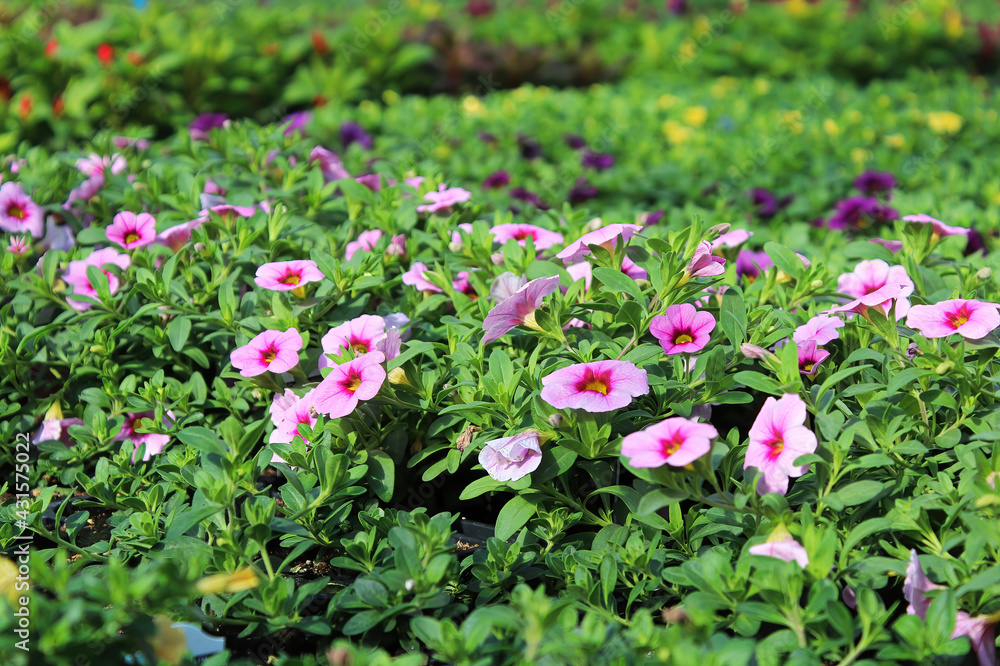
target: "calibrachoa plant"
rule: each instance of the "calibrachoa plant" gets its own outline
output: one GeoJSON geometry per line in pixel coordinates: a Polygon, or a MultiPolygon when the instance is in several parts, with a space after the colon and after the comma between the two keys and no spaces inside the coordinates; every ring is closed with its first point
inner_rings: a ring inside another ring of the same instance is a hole
{"type": "MultiPolygon", "coordinates": [[[[2,162],[0,291],[0,435],[12,474],[0,500],[0,605],[20,607],[18,544],[30,537],[32,652],[4,652],[4,663],[190,663],[173,622],[192,622],[227,641],[212,663],[431,663],[889,664],[997,663],[996,625],[1000,619],[1000,425],[996,389],[1000,297],[988,186],[964,201],[926,183],[925,170],[895,171],[848,156],[814,192],[785,192],[740,182],[721,166],[701,187],[660,197],[624,138],[600,141],[579,113],[581,127],[521,126],[487,109],[558,93],[523,90],[454,100],[462,135],[419,150],[395,133],[404,122],[421,124],[430,103],[385,95],[384,106],[332,107],[259,125],[208,109],[164,142],[99,135],[92,149],[57,158],[33,148],[2,162]]],[[[708,151],[715,134],[748,118],[734,103],[730,117],[662,97],[635,108],[656,117],[671,156],[708,151]]],[[[951,116],[933,116],[933,134],[953,136],[954,150],[978,150],[980,134],[959,135],[951,116]]],[[[790,146],[800,124],[824,121],[782,115],[790,146]]],[[[17,614],[0,614],[0,633],[16,637],[17,614]]],[[[111,68],[119,51],[103,49],[94,61],[111,68]]],[[[846,133],[854,113],[837,108],[846,133]]]]}

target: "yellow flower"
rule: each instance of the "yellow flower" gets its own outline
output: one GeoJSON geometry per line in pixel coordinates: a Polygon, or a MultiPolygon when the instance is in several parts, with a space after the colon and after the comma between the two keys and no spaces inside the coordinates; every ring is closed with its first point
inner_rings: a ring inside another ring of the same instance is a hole
{"type": "Polygon", "coordinates": [[[695,106],[685,109],[682,116],[685,123],[691,126],[696,127],[703,125],[707,119],[708,113],[704,106],[695,106]]]}
{"type": "Polygon", "coordinates": [[[944,11],[943,17],[945,25],[945,31],[948,36],[954,40],[956,40],[962,36],[964,30],[963,27],[961,13],[953,8],[950,8],[944,11]]]}
{"type": "Polygon", "coordinates": [[[801,134],[803,130],[803,125],[801,121],[802,117],[802,113],[797,110],[783,112],[781,120],[782,124],[795,134],[801,134]]]}
{"type": "Polygon", "coordinates": [[[485,111],[485,106],[479,98],[469,95],[464,98],[462,102],[462,106],[465,112],[473,116],[479,116],[485,111]]]}
{"type": "Polygon", "coordinates": [[[157,629],[157,634],[151,639],[150,644],[157,658],[175,666],[180,664],[189,651],[184,630],[177,628],[173,628],[171,620],[165,616],[159,615],[153,618],[157,629]]]}
{"type": "Polygon", "coordinates": [[[388,380],[391,384],[400,385],[400,384],[410,386],[411,384],[405,372],[400,366],[389,371],[387,375],[388,380]]]}
{"type": "Polygon", "coordinates": [[[659,109],[664,110],[671,108],[674,106],[680,101],[679,98],[669,94],[664,94],[659,97],[657,101],[657,105],[659,109]]]}
{"type": "Polygon", "coordinates": [[[672,119],[664,122],[662,129],[670,144],[682,144],[687,142],[693,134],[693,130],[672,119]]]}
{"type": "Polygon", "coordinates": [[[688,39],[681,43],[679,49],[679,53],[682,60],[686,61],[694,58],[697,54],[697,47],[694,41],[688,39]]]}
{"type": "Polygon", "coordinates": [[[905,137],[903,135],[896,133],[898,134],[887,135],[884,139],[885,143],[889,146],[895,149],[901,149],[905,147],[906,143],[905,137]]]}
{"type": "Polygon", "coordinates": [[[838,124],[832,119],[828,118],[824,120],[823,125],[824,130],[829,136],[834,137],[838,136],[840,134],[840,130],[838,124]]]}
{"type": "Polygon", "coordinates": [[[938,134],[955,134],[962,128],[963,122],[963,118],[959,115],[950,111],[941,111],[937,112],[932,112],[927,114],[927,122],[931,130],[938,134]]]}
{"type": "Polygon", "coordinates": [[[248,567],[243,567],[231,573],[221,573],[208,576],[197,581],[195,585],[197,592],[202,595],[217,594],[225,592],[230,593],[235,593],[255,588],[259,582],[258,578],[254,571],[248,567]]]}
{"type": "Polygon", "coordinates": [[[809,11],[809,7],[806,0],[788,0],[785,4],[786,10],[790,15],[798,18],[806,15],[809,11]]]}
{"type": "Polygon", "coordinates": [[[14,561],[0,556],[0,595],[6,598],[12,607],[19,607],[19,597],[28,595],[27,590],[18,591],[16,586],[18,573],[18,566],[14,561]]]}

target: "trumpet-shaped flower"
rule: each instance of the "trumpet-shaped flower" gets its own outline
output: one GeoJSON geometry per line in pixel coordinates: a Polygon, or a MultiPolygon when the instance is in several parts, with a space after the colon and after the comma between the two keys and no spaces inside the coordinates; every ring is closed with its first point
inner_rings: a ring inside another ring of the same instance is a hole
{"type": "Polygon", "coordinates": [[[114,216],[113,222],[106,230],[106,235],[109,241],[117,244],[128,250],[148,245],[156,241],[156,219],[148,213],[136,213],[125,211],[114,216]]]}
{"type": "Polygon", "coordinates": [[[917,214],[913,215],[908,215],[901,218],[905,221],[932,225],[934,235],[941,237],[955,235],[963,235],[968,236],[971,230],[969,228],[952,226],[925,214],[917,214]]]}
{"type": "Polygon", "coordinates": [[[532,328],[538,329],[534,316],[534,311],[541,306],[542,300],[557,288],[559,281],[558,275],[531,280],[516,292],[493,308],[486,317],[483,324],[483,329],[486,333],[483,339],[484,345],[498,338],[515,327],[524,324],[532,328]]]}
{"type": "Polygon", "coordinates": [[[517,275],[510,271],[506,271],[495,278],[490,287],[490,298],[494,301],[499,303],[507,299],[513,295],[524,286],[527,282],[526,278],[517,275]]]}
{"type": "Polygon", "coordinates": [[[790,535],[786,538],[781,540],[770,541],[752,546],[747,551],[754,555],[773,557],[788,562],[796,562],[800,567],[805,568],[809,562],[808,555],[804,547],[796,541],[790,535]]]}
{"type": "Polygon", "coordinates": [[[544,250],[564,242],[564,237],[560,234],[535,225],[527,224],[501,224],[491,227],[490,232],[494,237],[495,241],[502,245],[513,238],[521,247],[525,247],[527,238],[531,238],[536,250],[544,250]]]}
{"type": "Polygon", "coordinates": [[[479,455],[479,462],[490,476],[497,481],[504,482],[515,481],[536,470],[541,462],[542,456],[537,432],[529,430],[513,436],[487,441],[479,455]]]}
{"type": "Polygon", "coordinates": [[[897,283],[889,283],[875,291],[840,306],[828,310],[825,314],[830,314],[842,312],[851,312],[864,315],[869,307],[877,307],[882,309],[887,315],[892,301],[898,298],[905,291],[905,287],[897,283]]]}
{"type": "MultiPolygon", "coordinates": [[[[143,461],[149,460],[151,456],[161,453],[163,449],[170,441],[170,435],[159,433],[140,433],[135,430],[142,427],[142,419],[147,418],[153,419],[155,413],[154,409],[142,412],[126,414],[124,423],[121,431],[114,441],[123,441],[127,439],[131,439],[136,448],[136,453],[141,443],[145,445],[143,461]]],[[[162,424],[163,428],[170,428],[173,424],[173,412],[167,411],[163,417],[162,424]]],[[[135,463],[135,452],[133,452],[132,462],[135,463]]]]}
{"type": "Polygon", "coordinates": [[[829,352],[818,347],[816,341],[807,341],[800,344],[797,343],[797,351],[799,368],[801,372],[807,375],[812,375],[816,373],[820,364],[831,355],[829,352]]]}
{"type": "Polygon", "coordinates": [[[339,418],[351,414],[361,400],[369,400],[375,397],[386,379],[387,373],[381,365],[385,358],[381,352],[370,352],[343,364],[334,366],[331,371],[313,391],[313,406],[318,412],[334,418],[339,418]]]}
{"type": "Polygon", "coordinates": [[[638,368],[632,362],[610,360],[571,365],[551,373],[542,379],[541,399],[559,409],[580,409],[590,412],[608,412],[627,406],[634,397],[648,394],[649,388],[646,371],[638,368]]]}
{"type": "Polygon", "coordinates": [[[383,345],[386,334],[386,322],[382,317],[371,315],[363,315],[339,325],[329,330],[322,338],[321,342],[324,354],[319,359],[319,368],[331,367],[335,363],[327,358],[326,354],[339,355],[349,349],[357,356],[375,351],[385,352],[383,345]]]}
{"type": "Polygon", "coordinates": [[[209,137],[209,132],[213,129],[223,127],[227,125],[229,119],[227,114],[223,113],[204,113],[197,116],[189,125],[189,129],[192,140],[199,141],[207,141],[209,137]]]}
{"type": "Polygon", "coordinates": [[[44,211],[25,192],[20,183],[8,182],[0,185],[0,229],[13,233],[27,233],[36,238],[41,238],[44,230],[44,211]]]}
{"type": "Polygon", "coordinates": [[[685,303],[668,306],[665,315],[659,315],[653,318],[650,325],[650,332],[660,343],[667,355],[696,352],[702,350],[710,340],[710,335],[717,322],[713,315],[703,311],[699,312],[692,304],[685,303]]]}
{"type": "Polygon", "coordinates": [[[265,372],[280,373],[286,372],[297,365],[299,361],[298,353],[303,345],[301,334],[294,327],[284,331],[266,330],[254,337],[248,344],[233,351],[230,358],[233,366],[240,370],[240,374],[245,377],[259,376],[265,372]]]}
{"type": "Polygon", "coordinates": [[[817,445],[816,435],[804,425],[806,417],[806,405],[797,394],[786,394],[779,400],[768,396],[749,433],[750,442],[746,454],[744,469],[754,467],[763,475],[757,487],[758,494],[772,493],[785,494],[788,489],[788,479],[800,477],[808,471],[809,465],[793,465],[794,461],[801,456],[815,452],[817,445]]]}
{"type": "Polygon", "coordinates": [[[71,446],[74,442],[71,437],[68,430],[71,425],[83,425],[84,423],[80,418],[70,418],[62,419],[58,418],[43,420],[41,425],[32,438],[32,442],[37,445],[38,443],[48,441],[58,441],[67,446],[71,446]]]}
{"type": "Polygon", "coordinates": [[[797,345],[813,342],[818,345],[826,344],[839,338],[839,329],[845,325],[842,319],[825,314],[820,314],[813,317],[803,325],[795,329],[792,338],[797,345]]]}
{"type": "Polygon", "coordinates": [[[681,417],[672,417],[627,436],[622,440],[621,454],[629,459],[629,465],[635,468],[644,468],[659,467],[665,464],[680,467],[687,465],[711,451],[711,440],[719,436],[717,431],[712,425],[681,417]]]}
{"type": "Polygon", "coordinates": [[[621,271],[626,275],[634,280],[648,279],[648,273],[628,257],[624,256],[621,271]]]}
{"type": "Polygon", "coordinates": [[[748,281],[752,281],[769,268],[773,266],[773,262],[767,253],[762,251],[739,250],[736,261],[736,268],[737,278],[746,277],[748,281]]]}
{"type": "Polygon", "coordinates": [[[255,284],[262,289],[278,291],[290,291],[309,283],[322,280],[326,277],[319,269],[313,260],[293,260],[292,261],[272,262],[261,265],[256,271],[255,284]]]}
{"type": "MultiPolygon", "coordinates": [[[[899,295],[895,297],[896,301],[896,313],[897,319],[902,318],[909,309],[909,303],[906,297],[913,293],[914,285],[903,266],[890,266],[883,260],[876,259],[862,261],[856,266],[853,272],[842,274],[838,279],[838,291],[854,298],[860,298],[870,295],[888,284],[898,284],[901,288],[899,295]]],[[[887,313],[892,305],[887,299],[881,304],[887,313]]]]}
{"type": "Polygon", "coordinates": [[[426,212],[430,213],[447,212],[454,205],[468,201],[471,197],[471,192],[458,187],[448,188],[442,183],[436,192],[432,191],[425,194],[424,199],[430,203],[421,205],[417,207],[417,212],[426,212]]]}
{"type": "Polygon", "coordinates": [[[384,235],[382,231],[378,229],[360,232],[358,239],[347,243],[346,248],[346,259],[349,260],[359,251],[369,252],[373,250],[380,239],[384,235]]]}
{"type": "Polygon", "coordinates": [[[634,224],[612,224],[583,235],[560,252],[556,256],[561,259],[568,265],[580,261],[590,253],[589,245],[598,245],[606,248],[610,253],[614,250],[619,236],[627,243],[635,234],[642,230],[642,225],[634,224]]]}
{"type": "MultiPolygon", "coordinates": [[[[107,277],[110,294],[114,294],[118,291],[120,284],[119,278],[111,272],[105,269],[104,265],[114,265],[125,271],[130,266],[130,259],[127,255],[121,254],[111,248],[106,248],[91,253],[87,258],[70,262],[66,271],[63,276],[63,280],[73,287],[73,294],[97,299],[97,290],[91,283],[87,271],[88,266],[97,266],[107,277]]],[[[91,307],[91,303],[73,299],[70,295],[66,300],[70,306],[79,311],[86,311],[91,307]]]]}
{"type": "Polygon", "coordinates": [[[316,146],[311,150],[309,158],[309,163],[318,162],[325,181],[328,183],[336,180],[347,179],[351,177],[344,166],[338,155],[327,149],[321,146],[316,146]]]}
{"type": "MultiPolygon", "coordinates": [[[[275,427],[268,439],[269,443],[292,443],[295,437],[301,435],[298,429],[300,425],[314,426],[317,420],[312,409],[313,395],[313,390],[301,397],[299,397],[289,389],[285,389],[284,394],[275,394],[270,410],[271,420],[275,427]]],[[[272,462],[286,462],[281,457],[275,454],[272,458],[272,462]]]]}
{"type": "Polygon", "coordinates": [[[191,239],[193,230],[201,227],[204,222],[204,218],[199,218],[171,227],[161,232],[156,236],[155,243],[168,247],[176,253],[188,243],[191,239]]]}
{"type": "Polygon", "coordinates": [[[919,331],[927,338],[936,338],[945,337],[957,333],[968,339],[981,339],[1000,326],[999,304],[963,299],[951,299],[928,305],[917,305],[910,308],[906,321],[906,325],[919,331]]]}
{"type": "Polygon", "coordinates": [[[712,245],[707,241],[702,241],[697,247],[689,265],[685,271],[689,277],[709,277],[723,274],[725,271],[725,259],[712,254],[712,245]]]}

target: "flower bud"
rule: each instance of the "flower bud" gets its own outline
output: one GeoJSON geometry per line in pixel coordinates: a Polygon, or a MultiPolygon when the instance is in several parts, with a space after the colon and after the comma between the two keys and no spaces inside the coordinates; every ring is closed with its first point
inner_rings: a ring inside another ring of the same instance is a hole
{"type": "Polygon", "coordinates": [[[554,413],[548,417],[548,424],[554,428],[559,428],[563,420],[563,416],[558,413],[554,413]]]}
{"type": "Polygon", "coordinates": [[[773,353],[762,347],[748,343],[743,343],[740,347],[741,353],[747,358],[755,360],[763,360],[769,358],[774,357],[773,353]]]}
{"type": "Polygon", "coordinates": [[[981,281],[989,279],[991,277],[992,271],[990,267],[982,267],[976,274],[976,278],[981,281]]]}

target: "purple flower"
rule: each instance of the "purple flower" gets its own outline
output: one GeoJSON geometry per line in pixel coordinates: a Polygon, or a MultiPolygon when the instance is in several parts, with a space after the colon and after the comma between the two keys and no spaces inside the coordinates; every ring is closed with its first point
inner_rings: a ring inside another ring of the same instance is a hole
{"type": "Polygon", "coordinates": [[[190,123],[189,128],[192,140],[208,141],[208,135],[209,131],[215,128],[224,127],[229,118],[227,114],[223,113],[204,113],[199,115],[190,123]]]}
{"type": "Polygon", "coordinates": [[[827,223],[830,229],[861,228],[873,223],[888,222],[899,218],[898,211],[882,204],[875,197],[850,197],[838,203],[834,214],[827,223]]]}
{"type": "Polygon", "coordinates": [[[356,182],[360,183],[372,191],[379,191],[381,188],[381,174],[373,173],[355,177],[356,182]]]}
{"type": "Polygon", "coordinates": [[[533,160],[542,156],[542,149],[540,143],[531,137],[519,133],[517,136],[517,142],[523,159],[533,160]]]}
{"type": "Polygon", "coordinates": [[[318,162],[324,177],[324,181],[328,183],[337,180],[349,178],[351,177],[344,167],[342,162],[336,154],[321,146],[316,146],[311,151],[309,157],[309,163],[318,162]]]}
{"type": "Polygon", "coordinates": [[[660,209],[657,210],[640,214],[637,221],[644,226],[652,226],[658,224],[663,218],[665,214],[664,210],[660,209]]]}
{"type": "Polygon", "coordinates": [[[594,169],[599,171],[603,171],[609,169],[614,166],[615,162],[614,156],[608,153],[598,153],[588,150],[583,155],[581,159],[581,163],[584,168],[594,169]]]}
{"type": "Polygon", "coordinates": [[[786,207],[790,204],[794,197],[789,195],[778,200],[770,191],[763,188],[754,188],[751,192],[751,197],[753,204],[757,210],[757,215],[762,219],[769,219],[782,209],[786,207]]]}
{"type": "Polygon", "coordinates": [[[854,184],[855,188],[867,196],[878,192],[887,191],[891,191],[896,185],[896,181],[893,175],[889,172],[868,171],[864,172],[855,179],[854,184]]]}
{"type": "Polygon", "coordinates": [[[548,210],[549,206],[542,201],[539,196],[522,187],[518,186],[511,189],[509,193],[512,198],[520,200],[532,205],[541,210],[548,210]]]}
{"type": "Polygon", "coordinates": [[[688,5],[687,0],[668,0],[666,4],[667,11],[673,15],[678,16],[686,14],[688,10],[688,5]]]}
{"type": "Polygon", "coordinates": [[[745,277],[751,281],[755,279],[764,271],[773,266],[773,262],[765,251],[739,250],[736,261],[736,268],[737,278],[745,277]]]}
{"type": "Polygon", "coordinates": [[[494,145],[497,143],[497,138],[491,133],[484,130],[479,131],[477,136],[482,142],[494,145]]]}
{"type": "Polygon", "coordinates": [[[283,124],[287,125],[283,131],[284,136],[292,136],[297,130],[301,135],[305,135],[304,127],[312,121],[312,114],[307,111],[301,111],[295,112],[289,115],[284,119],[283,124]]]}
{"type": "Polygon", "coordinates": [[[358,124],[352,121],[345,121],[341,126],[339,132],[340,141],[345,151],[352,143],[358,143],[363,149],[368,150],[372,148],[373,141],[370,135],[358,124]]]}
{"type": "Polygon", "coordinates": [[[507,186],[510,182],[510,173],[504,170],[500,170],[491,174],[484,179],[482,186],[483,189],[499,189],[507,186]]]}
{"type": "Polygon", "coordinates": [[[587,144],[583,138],[574,134],[568,133],[564,135],[564,139],[567,145],[574,150],[580,150],[586,147],[587,144]]]}
{"type": "Polygon", "coordinates": [[[568,201],[573,205],[578,205],[588,200],[595,198],[599,195],[599,191],[597,187],[589,184],[585,177],[579,177],[568,195],[568,201]]]}

